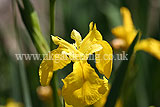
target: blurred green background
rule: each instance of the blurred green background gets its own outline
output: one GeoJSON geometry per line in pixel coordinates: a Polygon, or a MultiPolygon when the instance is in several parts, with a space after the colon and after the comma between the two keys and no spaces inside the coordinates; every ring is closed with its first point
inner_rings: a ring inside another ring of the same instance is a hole
{"type": "MultiPolygon", "coordinates": [[[[160,40],[160,0],[91,0],[57,0],[55,6],[55,31],[54,35],[57,35],[72,43],[75,42],[70,38],[70,34],[73,29],[75,29],[80,32],[83,38],[85,37],[89,30],[89,23],[92,21],[96,23],[98,29],[102,34],[104,39],[110,43],[113,38],[115,38],[111,33],[111,29],[117,26],[122,24],[122,18],[120,14],[120,7],[124,6],[128,8],[131,12],[133,20],[135,27],[141,31],[143,35],[142,38],[152,37],[160,40]]],[[[39,79],[38,72],[39,65],[41,61],[35,60],[31,60],[17,61],[15,54],[19,54],[20,52],[26,54],[33,54],[37,53],[37,52],[26,29],[24,25],[18,9],[13,0],[0,0],[0,66],[0,105],[6,105],[7,100],[11,98],[18,102],[25,104],[27,102],[24,102],[25,97],[29,98],[31,103],[33,107],[42,107],[46,106],[43,101],[40,100],[36,92],[37,89],[40,85],[39,79]],[[14,18],[16,18],[18,27],[19,37],[16,32],[16,31],[14,18]],[[21,80],[25,77],[26,81],[21,80]],[[16,12],[16,17],[14,16],[14,12],[16,12]],[[28,91],[24,90],[28,89],[28,91]]],[[[142,51],[138,51],[136,55],[134,66],[129,75],[131,79],[126,79],[120,95],[123,99],[124,107],[145,107],[153,105],[156,107],[160,107],[160,61],[154,57],[149,54],[142,51]]],[[[49,0],[31,0],[32,3],[38,15],[40,21],[40,25],[42,32],[46,39],[49,45],[50,39],[49,4],[49,0]]],[[[62,88],[63,84],[61,80],[63,78],[72,71],[72,64],[69,65],[62,70],[57,71],[57,87],[62,88]]],[[[114,61],[112,75],[110,81],[111,84],[114,77],[114,73],[119,65],[120,61],[114,61]]],[[[119,51],[114,51],[115,54],[119,51]]]]}

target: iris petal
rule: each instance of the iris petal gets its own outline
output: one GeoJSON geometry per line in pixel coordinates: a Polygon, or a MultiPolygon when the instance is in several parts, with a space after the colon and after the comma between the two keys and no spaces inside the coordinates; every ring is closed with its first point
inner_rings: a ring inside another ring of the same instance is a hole
{"type": "Polygon", "coordinates": [[[64,85],[62,89],[62,94],[67,104],[72,105],[76,107],[84,106],[87,105],[91,105],[93,104],[101,98],[105,93],[108,89],[108,80],[106,79],[103,80],[99,78],[99,77],[91,66],[86,62],[78,61],[79,62],[75,62],[73,68],[73,72],[68,75],[63,81],[64,85]]]}
{"type": "MultiPolygon", "coordinates": [[[[89,26],[90,26],[90,30],[86,37],[85,37],[83,41],[82,41],[80,33],[75,30],[73,30],[71,34],[71,38],[75,40],[76,43],[73,45],[67,42],[61,38],[54,36],[52,36],[52,39],[55,44],[60,46],[58,48],[50,52],[43,60],[40,66],[39,71],[41,85],[48,85],[52,77],[54,71],[61,69],[72,61],[74,62],[73,68],[73,72],[70,73],[66,78],[62,80],[64,84],[63,88],[62,89],[62,94],[65,100],[66,104],[71,105],[76,107],[80,107],[88,105],[92,105],[99,100],[100,100],[105,93],[108,92],[108,81],[105,77],[101,80],[93,68],[87,63],[87,59],[82,60],[82,59],[90,54],[96,53],[94,54],[98,55],[99,54],[101,59],[104,54],[112,54],[112,49],[109,44],[105,41],[102,40],[102,36],[98,30],[97,31],[96,25],[91,22],[89,26]],[[78,58],[73,55],[78,55],[79,60],[74,60],[68,58],[78,58]],[[46,60],[44,59],[49,59],[50,55],[53,60],[46,60]]],[[[112,66],[112,60],[108,60],[100,59],[99,63],[96,64],[98,70],[108,78],[110,77],[112,66]]],[[[96,63],[97,61],[99,59],[96,59],[96,63]]]]}
{"type": "Polygon", "coordinates": [[[78,50],[81,44],[82,40],[81,36],[79,32],[75,30],[72,30],[71,35],[71,37],[74,41],[75,39],[76,44],[75,42],[77,48],[78,50]]]}
{"type": "Polygon", "coordinates": [[[130,11],[126,8],[125,7],[121,7],[120,11],[123,18],[123,24],[125,28],[127,31],[132,31],[130,30],[134,29],[134,25],[133,24],[131,15],[130,11]]]}
{"type": "Polygon", "coordinates": [[[125,40],[126,36],[125,38],[126,34],[125,36],[125,30],[123,26],[119,26],[112,29],[112,34],[116,36],[118,38],[124,38],[125,40]]]}
{"type": "Polygon", "coordinates": [[[86,37],[84,38],[80,47],[79,51],[83,52],[81,53],[86,53],[87,48],[92,45],[92,42],[96,40],[102,40],[102,36],[101,33],[97,30],[96,25],[96,23],[93,27],[93,22],[91,22],[90,25],[90,30],[86,37]]]}
{"type": "Polygon", "coordinates": [[[71,44],[59,37],[52,36],[52,38],[53,42],[57,45],[60,45],[58,46],[64,48],[63,51],[66,51],[62,53],[67,53],[68,56],[69,54],[69,56],[72,60],[73,61],[79,60],[82,55],[83,57],[83,53],[78,50],[77,50],[75,46],[71,44]]]}
{"type": "Polygon", "coordinates": [[[112,59],[113,55],[112,57],[113,54],[111,46],[108,44],[108,42],[101,40],[103,41],[97,41],[96,43],[101,45],[103,48],[102,50],[95,52],[95,57],[96,55],[95,59],[96,57],[96,66],[98,70],[101,74],[104,74],[108,79],[110,77],[112,69],[112,64],[113,60],[112,59]]]}
{"type": "Polygon", "coordinates": [[[157,40],[152,38],[150,38],[142,40],[138,43],[137,44],[135,47],[135,51],[142,50],[147,52],[154,56],[160,60],[160,41],[157,40]]]}
{"type": "Polygon", "coordinates": [[[54,50],[49,53],[48,54],[43,60],[40,65],[39,71],[40,81],[41,85],[46,86],[44,85],[49,85],[51,79],[53,74],[53,71],[57,71],[56,70],[64,68],[65,66],[71,62],[69,58],[64,54],[61,54],[63,49],[59,48],[58,48],[54,50]]]}

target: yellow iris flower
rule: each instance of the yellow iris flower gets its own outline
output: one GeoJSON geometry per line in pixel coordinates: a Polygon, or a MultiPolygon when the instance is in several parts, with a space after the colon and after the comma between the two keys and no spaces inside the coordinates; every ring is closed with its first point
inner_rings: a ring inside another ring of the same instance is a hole
{"type": "Polygon", "coordinates": [[[73,67],[73,72],[70,73],[66,78],[62,79],[64,85],[62,89],[62,95],[64,98],[65,102],[69,105],[75,106],[76,107],[88,105],[91,105],[98,101],[108,90],[108,81],[105,77],[109,78],[111,74],[112,68],[112,50],[111,46],[107,42],[102,39],[102,36],[96,27],[95,23],[94,26],[92,21],[89,26],[90,28],[89,32],[86,37],[82,40],[80,33],[75,30],[74,29],[71,33],[71,38],[75,40],[75,44],[71,44],[60,38],[56,36],[52,36],[52,39],[55,44],[60,46],[52,51],[45,57],[40,65],[39,71],[40,81],[41,85],[46,86],[44,85],[49,85],[51,79],[54,71],[58,70],[63,68],[72,61],[74,62],[73,67]],[[106,75],[101,80],[93,68],[87,62],[88,56],[92,54],[95,53],[96,65],[97,68],[100,73],[104,75],[106,75]],[[47,60],[51,58],[53,60],[47,60]]]}
{"type": "MultiPolygon", "coordinates": [[[[116,36],[117,38],[112,41],[112,44],[115,49],[117,49],[122,48],[126,50],[131,44],[135,37],[137,33],[137,32],[133,24],[133,21],[132,20],[130,11],[127,8],[123,7],[120,10],[120,11],[123,17],[123,25],[121,26],[116,27],[112,29],[112,34],[116,36]]],[[[141,40],[137,43],[135,47],[135,51],[142,50],[147,52],[154,56],[160,60],[160,41],[156,40],[152,38],[146,38],[148,39],[141,40]]]]}
{"type": "Polygon", "coordinates": [[[123,20],[123,25],[121,26],[116,27],[112,29],[112,34],[116,36],[117,37],[114,41],[113,39],[113,47],[116,48],[120,48],[127,49],[131,44],[135,37],[137,33],[137,32],[133,24],[130,11],[126,8],[124,7],[123,6],[120,10],[123,20]]]}

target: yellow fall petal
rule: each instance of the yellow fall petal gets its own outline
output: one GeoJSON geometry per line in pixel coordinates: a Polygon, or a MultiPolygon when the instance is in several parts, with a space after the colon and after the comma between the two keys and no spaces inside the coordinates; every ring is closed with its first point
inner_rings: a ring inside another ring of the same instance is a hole
{"type": "Polygon", "coordinates": [[[105,78],[104,80],[100,79],[92,67],[86,62],[78,61],[79,62],[75,62],[73,68],[73,72],[68,75],[63,81],[64,85],[62,89],[62,94],[67,104],[72,105],[75,107],[81,107],[87,105],[91,105],[93,104],[101,98],[105,93],[108,89],[108,82],[105,78]]]}
{"type": "Polygon", "coordinates": [[[134,49],[136,50],[134,51],[142,50],[147,52],[154,56],[160,60],[160,41],[157,40],[152,38],[149,38],[142,40],[138,43],[137,44],[134,49]]]}
{"type": "Polygon", "coordinates": [[[107,98],[109,94],[111,87],[110,83],[109,85],[108,83],[108,88],[109,90],[105,93],[101,99],[94,104],[94,107],[104,107],[107,100],[107,98]]]}
{"type": "Polygon", "coordinates": [[[108,44],[108,42],[101,40],[103,41],[97,41],[96,43],[101,45],[103,48],[102,50],[95,52],[95,57],[96,55],[95,59],[96,57],[96,66],[98,70],[101,74],[104,74],[108,79],[110,77],[112,69],[112,61],[113,63],[112,59],[113,55],[112,57],[113,54],[111,46],[108,44]]]}
{"type": "Polygon", "coordinates": [[[55,44],[61,46],[59,47],[63,47],[69,50],[67,51],[69,52],[73,52],[75,54],[82,54],[74,47],[75,46],[71,44],[61,38],[57,36],[52,36],[52,39],[55,44]]]}
{"type": "Polygon", "coordinates": [[[63,53],[68,54],[66,55],[70,55],[69,56],[72,60],[73,61],[81,59],[79,58],[83,56],[83,53],[78,50],[77,50],[75,46],[69,43],[61,38],[56,36],[52,36],[52,38],[53,42],[57,45],[60,45],[58,46],[64,48],[63,51],[63,53]]]}
{"type": "Polygon", "coordinates": [[[62,50],[64,49],[58,48],[54,50],[49,53],[48,54],[43,60],[40,65],[39,71],[40,81],[41,85],[46,86],[44,85],[49,85],[51,79],[53,74],[53,71],[55,71],[59,69],[61,69],[65,66],[71,62],[69,58],[66,56],[68,55],[62,54],[62,50]]]}

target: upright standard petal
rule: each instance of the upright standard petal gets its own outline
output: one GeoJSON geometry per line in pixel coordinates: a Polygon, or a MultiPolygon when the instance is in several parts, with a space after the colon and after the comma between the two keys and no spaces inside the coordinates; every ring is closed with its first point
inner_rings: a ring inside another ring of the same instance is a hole
{"type": "Polygon", "coordinates": [[[43,60],[40,65],[39,71],[40,81],[41,85],[46,86],[44,85],[49,85],[51,79],[53,74],[53,71],[55,71],[59,69],[61,69],[65,66],[71,62],[69,58],[66,56],[68,55],[62,54],[62,50],[64,49],[58,48],[54,50],[49,53],[48,54],[43,60]]]}
{"type": "Polygon", "coordinates": [[[137,44],[135,47],[135,51],[142,50],[147,52],[154,56],[160,60],[160,41],[157,40],[152,38],[150,38],[142,40],[138,43],[137,44]]]}
{"type": "Polygon", "coordinates": [[[123,6],[120,10],[121,13],[123,18],[123,26],[125,30],[125,40],[127,45],[126,46],[127,49],[131,44],[135,37],[137,33],[137,31],[134,26],[132,19],[131,14],[128,8],[124,7],[123,6]]]}
{"type": "Polygon", "coordinates": [[[132,20],[131,14],[129,10],[127,10],[129,9],[125,7],[121,7],[120,11],[123,18],[123,24],[126,30],[129,31],[135,28],[134,27],[132,20]]]}
{"type": "Polygon", "coordinates": [[[88,47],[91,46],[93,41],[98,40],[102,40],[102,36],[100,32],[97,30],[96,25],[95,23],[93,27],[93,22],[91,22],[89,26],[90,26],[90,30],[86,37],[84,38],[80,46],[79,52],[80,50],[82,53],[86,53],[88,47]]]}
{"type": "Polygon", "coordinates": [[[125,39],[126,37],[126,33],[125,35],[126,32],[123,26],[119,26],[117,27],[116,27],[111,30],[112,34],[116,36],[117,38],[121,38],[125,39]]]}
{"type": "Polygon", "coordinates": [[[71,37],[74,41],[75,39],[75,43],[78,50],[79,49],[81,44],[82,40],[81,36],[79,32],[75,30],[72,30],[71,35],[71,37]]]}
{"type": "Polygon", "coordinates": [[[109,78],[111,74],[112,69],[112,65],[113,59],[112,60],[113,54],[112,49],[110,45],[109,46],[108,42],[101,40],[103,41],[97,41],[96,43],[101,45],[103,48],[102,50],[95,52],[96,64],[96,66],[98,70],[101,74],[104,74],[109,80],[109,78]]]}
{"type": "Polygon", "coordinates": [[[75,61],[73,68],[73,72],[68,75],[63,81],[64,85],[62,89],[62,94],[67,104],[72,105],[75,107],[79,107],[87,105],[91,105],[93,104],[101,98],[105,93],[108,89],[108,81],[105,79],[103,80],[99,78],[99,77],[94,70],[87,62],[77,61],[76,63],[75,61]]]}

